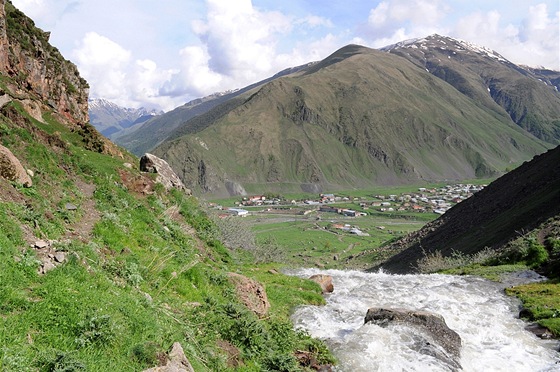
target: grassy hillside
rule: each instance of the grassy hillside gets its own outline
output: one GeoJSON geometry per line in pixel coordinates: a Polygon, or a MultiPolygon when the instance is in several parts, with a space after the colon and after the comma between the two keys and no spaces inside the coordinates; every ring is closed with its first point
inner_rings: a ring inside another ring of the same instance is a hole
{"type": "Polygon", "coordinates": [[[3,108],[0,117],[0,137],[2,145],[11,148],[27,168],[34,171],[34,186],[26,189],[0,178],[0,256],[0,369],[8,371],[41,370],[101,370],[137,371],[158,364],[173,342],[181,342],[195,370],[224,370],[233,367],[233,360],[244,365],[245,370],[265,370],[274,365],[284,365],[286,371],[298,368],[293,353],[295,349],[321,350],[322,346],[304,335],[294,332],[288,318],[290,307],[299,303],[323,303],[318,286],[296,278],[268,273],[269,266],[261,268],[243,264],[217,240],[219,235],[194,198],[178,192],[167,193],[147,176],[124,166],[124,161],[137,162],[133,157],[115,158],[84,149],[82,136],[53,121],[42,124],[29,117],[16,102],[3,108]],[[231,271],[245,274],[265,283],[272,307],[268,318],[261,320],[241,303],[228,277],[231,271]],[[50,254],[63,253],[66,259],[44,275],[39,274],[44,249],[32,248],[38,239],[50,242],[50,254]],[[22,128],[6,116],[7,112],[17,112],[20,119],[34,129],[22,128]],[[147,194],[141,193],[147,183],[153,189],[147,194]],[[73,204],[77,209],[67,209],[67,203],[73,204]]]}
{"type": "MultiPolygon", "coordinates": [[[[63,61],[50,61],[46,69],[30,70],[35,80],[27,82],[20,76],[10,74],[18,60],[15,53],[0,69],[2,100],[0,107],[0,143],[14,154],[32,179],[32,186],[25,187],[11,179],[3,157],[0,181],[0,371],[138,371],[165,363],[167,354],[174,342],[180,342],[195,371],[243,370],[248,371],[278,370],[285,371],[306,370],[312,364],[331,363],[332,359],[323,344],[293,330],[289,317],[290,309],[299,304],[320,304],[324,301],[317,283],[283,275],[272,265],[254,265],[251,251],[239,254],[221,244],[219,231],[193,197],[177,190],[167,191],[150,175],[137,171],[138,159],[110,143],[83,119],[87,117],[87,107],[75,105],[72,112],[63,103],[83,102],[84,90],[70,92],[71,81],[80,79],[78,75],[65,80],[65,95],[60,104],[47,104],[30,86],[55,70],[63,61]],[[255,309],[241,283],[247,287],[263,285],[258,293],[267,295],[270,306],[266,314],[255,309]]],[[[21,31],[32,40],[45,33],[31,27],[34,23],[7,3],[7,15],[26,25],[21,31]]],[[[0,34],[17,51],[22,33],[0,34]]],[[[41,63],[28,59],[30,68],[41,63]]],[[[40,42],[27,47],[45,48],[40,42]]],[[[56,103],[55,91],[49,95],[56,103]]],[[[51,58],[63,58],[53,53],[51,58]]]]}
{"type": "Polygon", "coordinates": [[[448,84],[401,57],[358,46],[348,46],[322,61],[295,74],[277,79],[223,104],[180,127],[154,152],[168,161],[190,187],[199,192],[224,195],[231,191],[227,183],[239,184],[245,188],[255,190],[255,185],[264,185],[262,191],[294,192],[303,189],[343,189],[423,181],[454,180],[498,175],[536,154],[545,151],[547,145],[520,128],[509,119],[466,96],[448,84]]]}

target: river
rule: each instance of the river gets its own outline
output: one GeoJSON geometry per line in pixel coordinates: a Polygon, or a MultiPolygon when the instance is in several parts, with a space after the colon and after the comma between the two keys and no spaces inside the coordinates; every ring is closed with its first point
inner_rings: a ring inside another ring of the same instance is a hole
{"type": "Polygon", "coordinates": [[[451,371],[456,370],[435,357],[419,352],[415,346],[418,338],[405,327],[394,326],[385,328],[370,324],[364,325],[364,317],[369,307],[401,308],[434,312],[443,316],[448,326],[459,334],[462,340],[460,364],[463,371],[502,371],[506,372],[541,371],[560,371],[559,341],[540,339],[525,329],[526,323],[516,317],[519,311],[519,304],[516,299],[506,296],[499,285],[481,278],[433,274],[427,275],[395,275],[354,271],[300,269],[288,273],[306,278],[314,274],[327,274],[333,277],[334,293],[326,295],[327,306],[308,306],[297,308],[292,317],[295,327],[306,330],[314,337],[325,340],[330,349],[339,361],[336,371],[380,371],[384,372],[397,371],[451,371]]]}

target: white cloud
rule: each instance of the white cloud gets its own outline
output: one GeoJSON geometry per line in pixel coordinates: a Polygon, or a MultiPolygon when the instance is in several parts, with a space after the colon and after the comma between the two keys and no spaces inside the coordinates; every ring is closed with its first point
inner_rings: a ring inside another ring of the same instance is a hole
{"type": "Polygon", "coordinates": [[[516,25],[510,23],[505,25],[501,24],[502,16],[496,9],[485,13],[476,12],[468,15],[459,20],[455,29],[452,33],[459,37],[494,49],[513,62],[533,66],[546,66],[560,71],[560,61],[559,14],[549,14],[547,4],[542,3],[534,6],[530,6],[524,10],[524,17],[522,22],[516,25]]]}
{"type": "Polygon", "coordinates": [[[74,60],[78,66],[81,73],[91,84],[91,97],[102,97],[124,106],[136,106],[141,105],[150,107],[159,106],[169,109],[177,105],[173,102],[167,98],[159,96],[159,87],[171,78],[173,70],[160,69],[154,61],[148,59],[138,60],[133,60],[131,52],[108,38],[92,32],[86,34],[78,48],[73,52],[74,60]]]}
{"type": "Polygon", "coordinates": [[[52,32],[51,40],[66,57],[74,61],[90,84],[92,96],[103,97],[131,107],[157,104],[168,109],[213,92],[242,87],[271,76],[281,70],[324,58],[346,44],[356,43],[372,47],[380,47],[406,39],[437,33],[460,38],[495,49],[513,62],[559,69],[558,5],[556,0],[511,0],[507,2],[490,2],[482,0],[357,0],[323,7],[309,1],[289,0],[280,3],[269,0],[165,0],[155,9],[143,0],[12,0],[13,4],[33,18],[39,27],[52,32]]]}
{"type": "Polygon", "coordinates": [[[131,52],[122,47],[109,39],[94,32],[91,32],[86,34],[79,48],[74,51],[74,60],[79,67],[81,73],[87,80],[95,83],[92,87],[92,94],[112,100],[127,94],[125,89],[126,77],[126,71],[131,59],[131,52]]]}
{"type": "Polygon", "coordinates": [[[374,8],[370,12],[368,19],[368,25],[374,32],[375,38],[388,38],[393,39],[392,35],[401,33],[405,26],[411,30],[418,29],[432,28],[439,23],[449,10],[449,7],[439,0],[428,1],[424,0],[391,0],[381,2],[374,8]]]}

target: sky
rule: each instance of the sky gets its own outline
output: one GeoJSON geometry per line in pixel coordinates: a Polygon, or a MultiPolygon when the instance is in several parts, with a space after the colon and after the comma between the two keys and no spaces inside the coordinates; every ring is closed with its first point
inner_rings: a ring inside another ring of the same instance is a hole
{"type": "Polygon", "coordinates": [[[36,26],[51,33],[50,42],[61,51],[64,57],[77,65],[81,75],[90,84],[90,98],[103,98],[125,107],[170,110],[191,100],[217,92],[241,88],[271,76],[284,69],[323,59],[345,45],[358,44],[373,48],[378,48],[408,39],[424,37],[435,33],[464,40],[493,49],[514,63],[560,71],[559,0],[264,0],[11,0],[14,5],[35,21],[36,26]]]}

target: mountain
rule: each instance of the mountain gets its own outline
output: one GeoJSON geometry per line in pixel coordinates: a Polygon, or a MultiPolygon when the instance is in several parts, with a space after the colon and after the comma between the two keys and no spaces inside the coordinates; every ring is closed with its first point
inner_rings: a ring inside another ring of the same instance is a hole
{"type": "MultiPolygon", "coordinates": [[[[455,86],[425,67],[398,54],[395,47],[388,52],[349,44],[322,61],[252,88],[177,127],[153,152],[166,159],[188,186],[196,192],[223,195],[247,192],[278,191],[317,191],[367,187],[371,185],[466,179],[480,177],[495,177],[553,146],[558,140],[560,96],[555,86],[549,85],[507,61],[470,50],[461,63],[470,67],[493,65],[497,75],[487,81],[495,85],[482,85],[480,76],[473,73],[455,86]],[[525,120],[512,121],[513,115],[493,100],[493,91],[506,102],[520,102],[507,107],[521,107],[525,120]],[[509,95],[519,87],[520,81],[532,89],[529,94],[513,98],[509,95]],[[514,86],[511,90],[501,89],[507,80],[506,69],[514,86]]],[[[484,74],[492,75],[489,67],[484,74]]],[[[159,120],[166,121],[165,114],[159,120]]]]}
{"type": "Polygon", "coordinates": [[[438,35],[432,35],[425,38],[409,40],[380,49],[403,57],[434,75],[449,83],[462,93],[492,110],[501,113],[505,110],[513,122],[539,138],[553,144],[560,144],[560,96],[557,92],[560,87],[560,72],[515,65],[495,51],[464,41],[438,35]]]}
{"type": "MultiPolygon", "coordinates": [[[[167,189],[153,173],[141,172],[138,168],[139,159],[108,141],[88,121],[88,86],[74,65],[47,42],[49,34],[35,27],[33,21],[7,1],[1,0],[0,8],[0,371],[127,371],[168,370],[225,371],[239,367],[246,370],[306,370],[303,364],[316,366],[333,360],[323,343],[293,329],[288,309],[299,305],[324,303],[319,284],[281,274],[278,267],[255,265],[255,251],[247,251],[239,258],[220,241],[221,234],[197,200],[182,189],[167,189]]],[[[164,165],[158,158],[146,168],[164,165]]]]}
{"type": "Polygon", "coordinates": [[[155,109],[149,110],[142,107],[137,109],[133,108],[126,108],[111,102],[104,99],[88,99],[88,109],[90,121],[102,134],[111,139],[121,136],[127,129],[131,130],[135,127],[159,115],[164,113],[155,109]]]}
{"type": "Polygon", "coordinates": [[[138,127],[133,128],[125,133],[116,138],[114,138],[115,142],[125,147],[135,154],[140,156],[146,152],[150,151],[169,137],[174,130],[183,125],[189,120],[197,116],[205,113],[217,106],[234,99],[239,96],[256,87],[275,79],[298,71],[314,63],[309,63],[304,65],[286,69],[265,80],[250,85],[242,89],[233,90],[215,93],[208,96],[193,100],[161,116],[155,117],[138,127]]]}
{"type": "MultiPolygon", "coordinates": [[[[535,231],[539,244],[546,245],[549,237],[558,238],[560,231],[560,145],[554,149],[535,157],[514,170],[497,179],[485,188],[452,208],[435,221],[429,223],[419,230],[384,248],[398,253],[381,265],[384,270],[394,273],[408,273],[417,271],[417,263],[422,258],[439,252],[444,257],[449,257],[455,254],[472,255],[488,248],[495,251],[503,252],[511,241],[535,231]]],[[[554,276],[558,276],[558,264],[553,271],[554,276]]]]}

